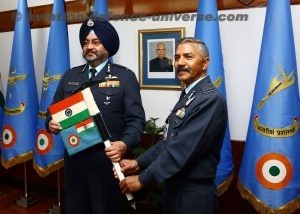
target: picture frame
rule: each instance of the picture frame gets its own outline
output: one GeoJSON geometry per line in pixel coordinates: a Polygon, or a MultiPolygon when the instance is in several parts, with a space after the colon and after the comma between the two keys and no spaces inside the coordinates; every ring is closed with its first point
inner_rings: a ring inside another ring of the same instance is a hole
{"type": "Polygon", "coordinates": [[[159,90],[163,89],[180,90],[182,89],[182,84],[179,80],[176,74],[174,67],[174,60],[175,46],[178,41],[185,36],[185,27],[180,27],[176,28],[148,29],[138,30],[139,44],[139,81],[141,89],[148,89],[159,90]]]}

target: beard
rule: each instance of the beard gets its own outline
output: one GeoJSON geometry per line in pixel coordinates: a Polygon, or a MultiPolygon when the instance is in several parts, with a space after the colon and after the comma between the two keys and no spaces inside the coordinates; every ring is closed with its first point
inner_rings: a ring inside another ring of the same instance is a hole
{"type": "Polygon", "coordinates": [[[95,51],[89,50],[87,51],[82,53],[83,58],[89,63],[100,62],[100,63],[104,61],[108,58],[108,55],[104,53],[102,54],[99,53],[95,51]]]}

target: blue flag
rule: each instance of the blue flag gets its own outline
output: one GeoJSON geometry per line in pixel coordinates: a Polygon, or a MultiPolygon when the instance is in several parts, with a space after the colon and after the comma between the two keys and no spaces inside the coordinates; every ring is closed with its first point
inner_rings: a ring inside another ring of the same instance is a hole
{"type": "Polygon", "coordinates": [[[22,18],[16,19],[10,67],[8,79],[6,98],[4,109],[2,144],[2,155],[1,159],[3,167],[7,168],[26,161],[32,159],[35,142],[36,127],[37,123],[38,101],[36,83],[34,69],[32,49],[31,36],[29,21],[27,2],[26,0],[19,0],[18,3],[17,14],[22,18]]]}
{"type": "MultiPolygon", "coordinates": [[[[0,130],[2,130],[2,125],[3,119],[4,109],[5,99],[3,93],[3,88],[2,81],[1,72],[0,75],[0,130]]],[[[2,142],[2,138],[1,136],[1,140],[2,142]]]]}
{"type": "Polygon", "coordinates": [[[105,18],[107,20],[109,20],[108,8],[108,4],[107,0],[95,0],[94,10],[94,14],[95,16],[99,16],[105,18]]]}
{"type": "Polygon", "coordinates": [[[102,138],[98,130],[97,126],[92,117],[89,118],[61,131],[60,134],[62,138],[66,148],[69,155],[72,155],[84,150],[92,146],[103,142],[102,138]]]}
{"type": "Polygon", "coordinates": [[[258,212],[265,213],[290,213],[300,207],[299,201],[300,193],[300,159],[299,155],[300,147],[299,141],[300,137],[299,128],[299,124],[300,104],[298,86],[297,69],[292,24],[290,6],[290,0],[268,0],[263,36],[258,69],[252,106],[245,148],[239,175],[238,187],[242,197],[246,198],[254,207],[258,212]]]}
{"type": "MultiPolygon", "coordinates": [[[[208,69],[208,73],[212,80],[214,84],[226,99],[226,94],[224,72],[222,51],[221,44],[219,28],[218,16],[217,9],[217,4],[216,0],[199,0],[197,13],[198,19],[196,23],[195,36],[206,44],[209,50],[210,59],[210,63],[208,69]],[[210,21],[201,20],[201,16],[212,15],[215,19],[210,21]]],[[[216,177],[215,182],[218,188],[220,194],[227,190],[232,180],[233,176],[233,166],[232,151],[229,130],[228,125],[225,135],[221,152],[221,159],[219,164],[218,164],[216,177]]]]}
{"type": "Polygon", "coordinates": [[[41,176],[45,176],[58,169],[63,167],[64,151],[64,145],[60,135],[49,134],[45,129],[46,110],[51,103],[58,84],[64,72],[70,68],[69,51],[65,6],[64,0],[55,0],[53,5],[52,18],[49,35],[47,53],[44,74],[42,84],[42,88],[40,106],[38,117],[36,144],[33,166],[37,173],[41,176]]]}
{"type": "MultiPolygon", "coordinates": [[[[107,20],[109,20],[108,7],[108,0],[95,0],[94,5],[95,3],[94,8],[94,13],[93,11],[94,16],[101,17],[107,20]]],[[[112,63],[113,61],[113,57],[109,57],[109,59],[112,63]]]]}

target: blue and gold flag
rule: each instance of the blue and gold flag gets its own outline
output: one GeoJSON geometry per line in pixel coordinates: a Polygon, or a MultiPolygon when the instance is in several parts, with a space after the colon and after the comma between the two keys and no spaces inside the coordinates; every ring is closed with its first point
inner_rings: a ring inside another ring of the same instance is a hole
{"type": "MultiPolygon", "coordinates": [[[[0,75],[0,130],[2,130],[2,125],[3,119],[4,109],[5,99],[3,93],[3,88],[2,81],[1,72],[0,75]]],[[[2,141],[2,136],[0,139],[1,139],[0,141],[2,141]]]]}
{"type": "Polygon", "coordinates": [[[72,155],[82,151],[90,147],[100,143],[103,143],[103,140],[94,121],[92,117],[89,118],[61,131],[60,134],[62,138],[65,145],[67,151],[69,155],[72,155]]]}
{"type": "Polygon", "coordinates": [[[37,123],[38,101],[36,83],[33,60],[31,36],[29,21],[27,2],[26,0],[19,0],[18,4],[13,43],[6,95],[6,100],[4,108],[2,143],[2,153],[1,162],[5,169],[15,165],[26,161],[32,159],[35,142],[36,127],[37,123]]]}
{"type": "MultiPolygon", "coordinates": [[[[95,16],[106,19],[107,20],[109,20],[108,7],[108,0],[95,0],[94,5],[95,3],[94,8],[94,13],[93,11],[94,16],[95,16]]],[[[109,59],[112,63],[113,61],[113,57],[109,57],[109,59]]]]}
{"type": "MultiPolygon", "coordinates": [[[[208,69],[208,73],[212,80],[214,84],[226,99],[226,93],[224,72],[222,52],[218,18],[217,5],[216,0],[199,0],[198,6],[197,19],[195,33],[195,37],[203,41],[207,46],[209,50],[210,59],[210,63],[208,69]],[[211,20],[205,20],[200,17],[211,16],[214,18],[211,20]]],[[[228,124],[226,131],[221,152],[221,159],[219,164],[218,164],[216,177],[215,182],[218,188],[220,194],[227,190],[232,180],[233,176],[233,166],[232,151],[229,131],[228,124]]]]}
{"type": "Polygon", "coordinates": [[[258,212],[263,213],[290,213],[300,207],[300,175],[299,171],[300,165],[300,142],[299,123],[300,105],[295,50],[290,5],[290,0],[268,0],[263,36],[258,69],[252,106],[246,142],[241,166],[239,174],[238,188],[242,196],[249,201],[258,212]]]}
{"type": "Polygon", "coordinates": [[[58,84],[65,71],[70,68],[69,51],[67,27],[66,20],[65,5],[64,0],[55,0],[53,5],[52,16],[52,21],[51,21],[46,60],[44,74],[42,82],[42,88],[40,106],[39,110],[36,143],[33,166],[37,173],[41,176],[45,176],[63,167],[64,151],[64,145],[60,135],[49,134],[45,129],[46,110],[51,103],[58,84]]]}

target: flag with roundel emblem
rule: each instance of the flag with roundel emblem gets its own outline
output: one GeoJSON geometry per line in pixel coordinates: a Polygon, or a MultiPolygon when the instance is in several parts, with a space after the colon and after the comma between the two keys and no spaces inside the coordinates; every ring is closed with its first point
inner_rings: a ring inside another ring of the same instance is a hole
{"type": "MultiPolygon", "coordinates": [[[[40,102],[38,116],[37,129],[34,155],[33,160],[33,166],[38,175],[44,177],[60,169],[64,166],[64,156],[65,148],[60,135],[51,134],[47,133],[45,127],[47,108],[52,103],[54,94],[61,78],[65,72],[70,68],[69,49],[67,26],[66,19],[58,19],[51,19],[46,58],[42,82],[40,102]]],[[[65,4],[65,0],[54,0],[52,7],[52,17],[57,17],[58,15],[62,17],[66,17],[65,4]]]]}
{"type": "Polygon", "coordinates": [[[297,68],[290,3],[290,0],[269,0],[267,7],[260,55],[253,99],[246,141],[238,179],[238,189],[242,197],[249,201],[259,213],[291,213],[300,208],[300,155],[299,157],[300,145],[299,141],[300,137],[299,127],[300,105],[297,68]]]}
{"type": "MultiPolygon", "coordinates": [[[[22,19],[14,19],[15,23],[11,56],[9,72],[8,73],[6,95],[3,110],[3,121],[1,151],[1,162],[3,167],[7,169],[18,164],[31,160],[33,156],[35,145],[35,139],[37,128],[38,100],[34,65],[32,49],[32,44],[29,15],[28,11],[27,0],[18,0],[16,15],[22,14],[22,19]]],[[[0,100],[3,105],[3,100],[1,96],[0,100]]]]}
{"type": "Polygon", "coordinates": [[[102,138],[95,123],[92,118],[92,117],[66,129],[61,131],[60,134],[62,138],[66,148],[69,155],[72,155],[77,153],[92,146],[102,142],[102,138]]]}
{"type": "MultiPolygon", "coordinates": [[[[211,79],[215,86],[223,96],[226,100],[226,90],[224,69],[223,62],[222,50],[221,39],[218,20],[212,21],[201,20],[197,20],[195,28],[195,38],[196,38],[204,42],[208,48],[209,52],[210,59],[210,63],[207,71],[211,79]]],[[[233,178],[233,171],[234,165],[232,155],[232,151],[230,137],[230,133],[228,123],[227,128],[225,134],[221,151],[220,161],[217,167],[215,182],[218,188],[219,195],[223,194],[229,187],[233,178]]],[[[199,17],[204,14],[209,14],[214,17],[218,17],[217,0],[198,0],[198,13],[199,17]]]]}

